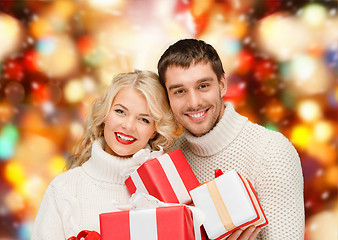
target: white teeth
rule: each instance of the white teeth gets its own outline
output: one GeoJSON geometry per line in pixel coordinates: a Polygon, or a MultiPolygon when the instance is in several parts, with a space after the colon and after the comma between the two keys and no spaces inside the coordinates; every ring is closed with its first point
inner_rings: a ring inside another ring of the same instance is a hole
{"type": "Polygon", "coordinates": [[[133,141],[136,139],[128,137],[127,137],[117,133],[117,136],[123,140],[126,141],[133,141]]]}
{"type": "Polygon", "coordinates": [[[194,118],[198,118],[202,117],[205,113],[205,111],[200,113],[194,114],[188,114],[189,116],[194,118]]]}

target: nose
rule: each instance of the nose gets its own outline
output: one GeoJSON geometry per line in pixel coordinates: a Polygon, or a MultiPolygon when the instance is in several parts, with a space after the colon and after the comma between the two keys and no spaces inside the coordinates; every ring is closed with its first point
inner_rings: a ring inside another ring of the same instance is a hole
{"type": "Polygon", "coordinates": [[[135,126],[135,120],[134,118],[130,116],[131,117],[126,117],[123,122],[122,125],[123,128],[127,130],[133,130],[135,126]]]}
{"type": "Polygon", "coordinates": [[[197,91],[190,91],[188,94],[188,98],[186,100],[187,105],[189,108],[196,109],[202,105],[202,101],[201,97],[198,93],[197,91]]]}

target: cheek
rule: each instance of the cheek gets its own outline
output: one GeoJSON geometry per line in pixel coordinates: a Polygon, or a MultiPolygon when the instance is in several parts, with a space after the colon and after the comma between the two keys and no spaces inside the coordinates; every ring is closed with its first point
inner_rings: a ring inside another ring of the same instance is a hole
{"type": "Polygon", "coordinates": [[[148,140],[153,138],[156,133],[154,135],[155,130],[156,132],[155,126],[150,126],[146,128],[143,130],[144,135],[143,133],[143,136],[148,139],[145,140],[149,141],[148,140]]]}
{"type": "Polygon", "coordinates": [[[183,107],[184,105],[185,100],[181,99],[172,99],[174,100],[170,100],[170,106],[174,114],[178,113],[183,107]]]}

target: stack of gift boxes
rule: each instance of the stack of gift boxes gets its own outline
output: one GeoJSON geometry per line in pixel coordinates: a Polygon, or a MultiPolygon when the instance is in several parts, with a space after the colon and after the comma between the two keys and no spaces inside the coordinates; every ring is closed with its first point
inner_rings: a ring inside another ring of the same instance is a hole
{"type": "Polygon", "coordinates": [[[268,223],[253,187],[249,181],[233,170],[221,174],[210,182],[200,184],[189,165],[180,149],[178,149],[145,162],[128,177],[125,183],[131,194],[142,192],[150,195],[167,204],[159,207],[144,208],[100,214],[100,228],[102,240],[136,240],[140,239],[155,240],[187,240],[224,239],[237,229],[244,229],[252,225],[259,227],[265,227],[268,223]],[[197,221],[194,208],[203,213],[203,217],[197,221]]]}

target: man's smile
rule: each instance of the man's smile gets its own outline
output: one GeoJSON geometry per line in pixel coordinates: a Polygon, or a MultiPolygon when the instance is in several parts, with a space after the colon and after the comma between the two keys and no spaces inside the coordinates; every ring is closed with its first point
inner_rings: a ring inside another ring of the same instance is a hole
{"type": "Polygon", "coordinates": [[[196,112],[187,113],[184,115],[188,116],[189,119],[193,121],[200,121],[206,118],[208,110],[210,109],[208,108],[202,111],[196,112]]]}

